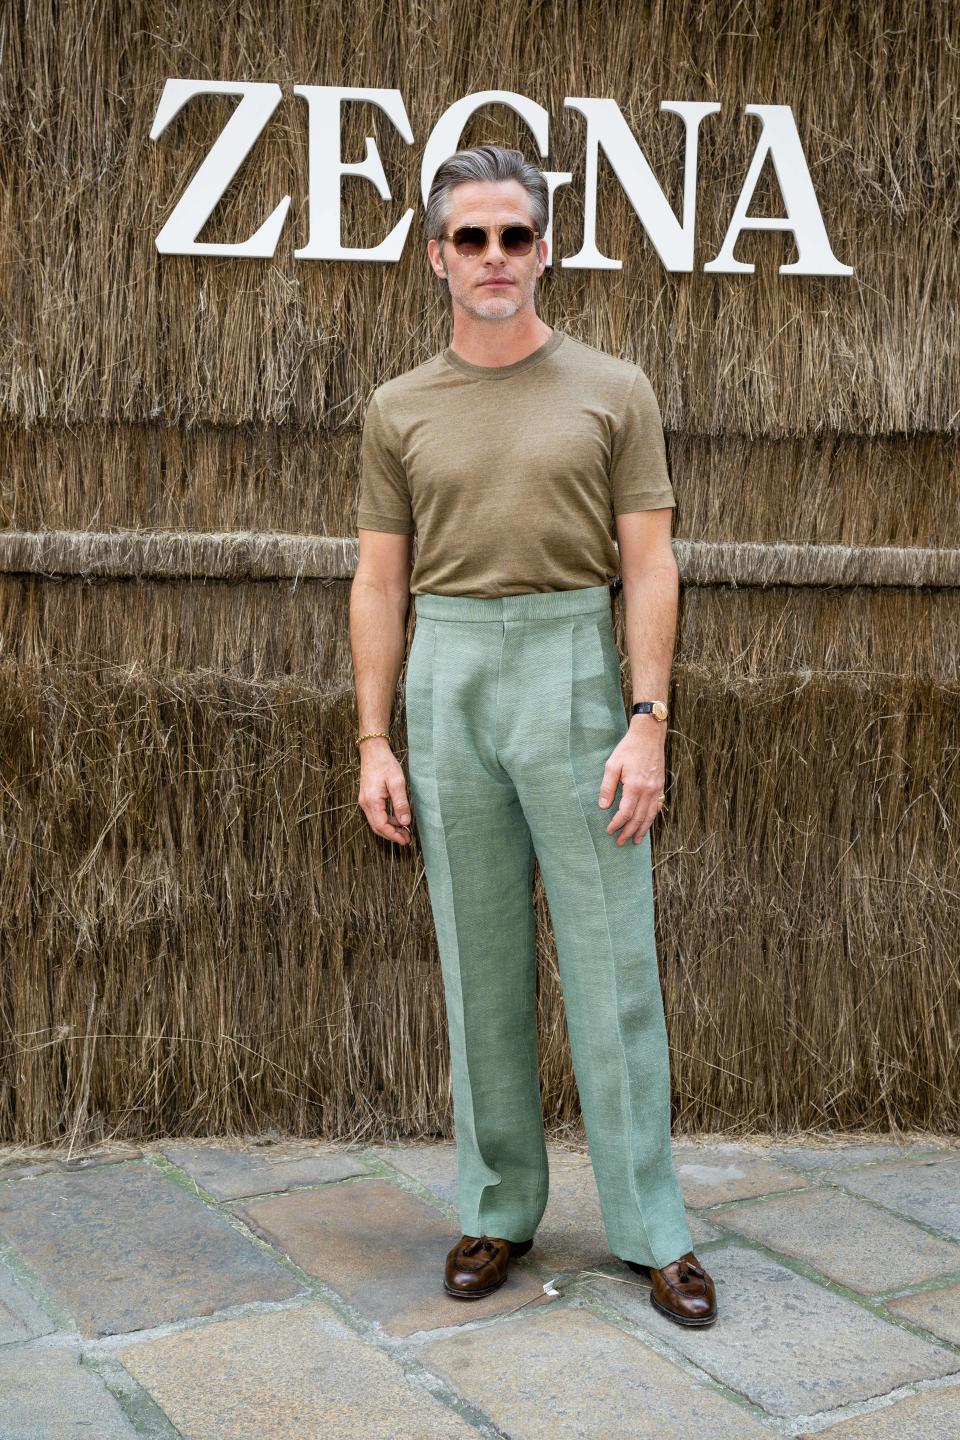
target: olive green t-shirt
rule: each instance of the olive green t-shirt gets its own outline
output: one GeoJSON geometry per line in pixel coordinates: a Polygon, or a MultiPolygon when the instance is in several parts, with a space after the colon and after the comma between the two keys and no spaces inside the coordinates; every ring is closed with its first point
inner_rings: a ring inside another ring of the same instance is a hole
{"type": "Polygon", "coordinates": [[[486,596],[587,587],[615,581],[620,569],[613,515],[674,505],[658,403],[644,371],[554,328],[540,347],[514,363],[489,368],[465,360],[449,347],[375,389],[365,414],[357,527],[416,535],[410,592],[486,596]]]}

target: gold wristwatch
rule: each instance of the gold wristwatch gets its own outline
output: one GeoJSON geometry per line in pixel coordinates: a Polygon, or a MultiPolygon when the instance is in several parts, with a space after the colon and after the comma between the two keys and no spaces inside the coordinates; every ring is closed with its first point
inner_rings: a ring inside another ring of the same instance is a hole
{"type": "Polygon", "coordinates": [[[662,700],[635,702],[631,711],[631,720],[633,715],[650,713],[658,721],[662,722],[666,720],[668,715],[668,707],[662,700]]]}

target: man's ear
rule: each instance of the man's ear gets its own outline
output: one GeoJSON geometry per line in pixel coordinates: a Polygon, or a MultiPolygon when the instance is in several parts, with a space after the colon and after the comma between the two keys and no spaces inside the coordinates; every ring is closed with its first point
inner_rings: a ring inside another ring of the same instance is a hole
{"type": "Polygon", "coordinates": [[[428,241],[427,251],[431,266],[438,278],[446,279],[446,268],[442,256],[438,242],[434,241],[428,241]],[[437,256],[436,261],[430,249],[431,244],[437,246],[437,256]],[[438,264],[443,268],[437,269],[438,264]]]}

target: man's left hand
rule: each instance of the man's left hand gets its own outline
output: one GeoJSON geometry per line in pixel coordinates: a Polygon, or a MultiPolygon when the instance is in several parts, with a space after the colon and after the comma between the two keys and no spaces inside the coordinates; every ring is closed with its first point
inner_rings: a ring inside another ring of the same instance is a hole
{"type": "Polygon", "coordinates": [[[633,719],[625,735],[612,752],[605,764],[598,802],[603,809],[612,802],[618,783],[623,784],[620,805],[607,827],[608,834],[624,827],[616,842],[620,846],[632,837],[635,843],[640,843],[660,810],[665,776],[665,726],[649,715],[633,719]]]}

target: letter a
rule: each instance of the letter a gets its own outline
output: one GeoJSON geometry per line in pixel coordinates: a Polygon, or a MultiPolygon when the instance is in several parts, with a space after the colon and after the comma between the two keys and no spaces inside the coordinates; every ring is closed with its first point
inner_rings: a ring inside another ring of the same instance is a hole
{"type": "Polygon", "coordinates": [[[746,105],[744,113],[760,115],[764,126],[724,241],[716,258],[704,264],[703,272],[752,273],[756,266],[735,260],[733,253],[739,233],[745,229],[768,230],[792,230],[799,254],[798,261],[778,266],[780,274],[835,275],[853,275],[853,268],[840,262],[832,251],[791,109],[785,105],[746,105]],[[787,217],[747,217],[746,210],[752,198],[767,153],[773,161],[787,217]]]}

